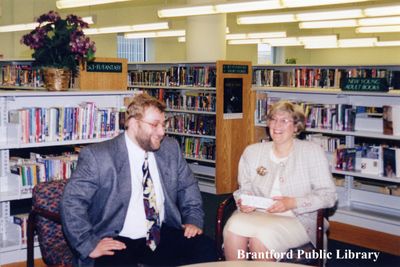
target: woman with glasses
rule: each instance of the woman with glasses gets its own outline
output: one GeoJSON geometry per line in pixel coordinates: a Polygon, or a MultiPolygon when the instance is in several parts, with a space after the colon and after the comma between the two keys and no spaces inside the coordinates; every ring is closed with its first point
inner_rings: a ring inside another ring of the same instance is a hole
{"type": "Polygon", "coordinates": [[[337,198],[329,167],[328,161],[322,148],[314,143],[297,139],[296,136],[305,129],[305,116],[300,106],[284,101],[280,101],[271,106],[267,116],[267,124],[272,141],[248,146],[242,154],[239,164],[239,172],[238,176],[239,188],[234,194],[238,209],[229,219],[224,229],[224,252],[227,260],[263,260],[274,261],[283,258],[286,251],[290,248],[298,247],[311,241],[315,246],[316,240],[316,218],[318,209],[332,207],[337,198]]]}

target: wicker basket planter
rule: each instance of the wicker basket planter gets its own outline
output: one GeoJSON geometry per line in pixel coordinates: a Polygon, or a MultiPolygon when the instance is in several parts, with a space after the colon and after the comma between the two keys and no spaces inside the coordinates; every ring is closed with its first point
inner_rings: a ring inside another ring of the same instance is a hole
{"type": "Polygon", "coordinates": [[[44,84],[46,89],[50,91],[65,91],[69,89],[69,85],[71,77],[71,71],[68,69],[47,68],[43,68],[44,78],[44,84]]]}

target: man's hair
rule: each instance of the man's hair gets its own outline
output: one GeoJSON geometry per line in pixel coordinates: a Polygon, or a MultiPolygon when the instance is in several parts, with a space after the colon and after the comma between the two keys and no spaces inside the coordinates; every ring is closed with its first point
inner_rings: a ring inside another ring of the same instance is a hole
{"type": "Polygon", "coordinates": [[[163,113],[165,112],[166,107],[165,103],[164,103],[157,99],[148,95],[147,93],[142,93],[135,95],[132,99],[132,100],[130,104],[129,104],[126,112],[125,127],[126,128],[128,127],[128,123],[131,118],[140,119],[142,118],[146,109],[150,107],[154,107],[155,108],[159,111],[163,113]]]}

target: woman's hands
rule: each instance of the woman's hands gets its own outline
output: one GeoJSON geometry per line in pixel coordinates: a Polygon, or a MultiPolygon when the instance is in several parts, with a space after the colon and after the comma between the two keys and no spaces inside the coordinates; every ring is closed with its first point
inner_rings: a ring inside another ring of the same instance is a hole
{"type": "MultiPolygon", "coordinates": [[[[295,209],[297,206],[296,199],[292,197],[280,196],[275,196],[271,198],[275,201],[274,202],[266,211],[272,213],[281,213],[290,210],[295,209]]],[[[244,213],[248,213],[252,212],[257,209],[255,207],[243,205],[241,203],[241,199],[235,202],[240,211],[244,213]]]]}
{"type": "Polygon", "coordinates": [[[276,201],[267,209],[267,212],[274,213],[279,213],[287,211],[293,209],[297,207],[296,199],[292,197],[279,196],[275,196],[271,198],[276,201]]]}
{"type": "Polygon", "coordinates": [[[239,199],[236,203],[237,206],[241,212],[245,213],[249,213],[255,210],[257,208],[253,207],[244,205],[241,204],[241,199],[239,199]]]}

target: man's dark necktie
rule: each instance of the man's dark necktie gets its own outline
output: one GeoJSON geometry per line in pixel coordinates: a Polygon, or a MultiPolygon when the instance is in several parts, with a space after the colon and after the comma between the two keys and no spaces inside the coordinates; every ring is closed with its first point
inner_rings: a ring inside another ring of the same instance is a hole
{"type": "Polygon", "coordinates": [[[157,206],[155,191],[154,185],[149,171],[148,158],[148,154],[146,151],[145,155],[145,159],[142,167],[143,175],[143,195],[144,207],[147,223],[147,228],[146,243],[149,248],[154,251],[159,243],[160,241],[160,219],[159,212],[157,206]]]}

